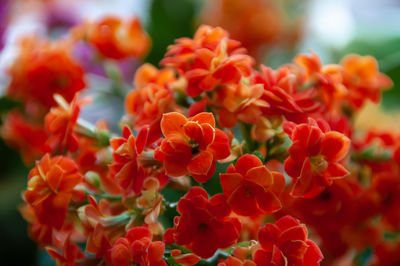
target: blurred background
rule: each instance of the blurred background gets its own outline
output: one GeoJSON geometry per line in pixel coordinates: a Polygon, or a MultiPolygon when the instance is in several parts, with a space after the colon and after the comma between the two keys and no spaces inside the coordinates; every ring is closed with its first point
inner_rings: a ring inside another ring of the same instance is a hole
{"type": "MultiPolygon", "coordinates": [[[[359,121],[360,127],[371,122],[371,115],[380,116],[384,127],[399,127],[394,119],[385,119],[389,113],[395,118],[399,118],[398,112],[400,95],[400,1],[388,0],[246,0],[112,0],[0,0],[0,96],[2,96],[9,81],[7,71],[17,53],[17,43],[21,36],[28,34],[58,38],[67,33],[70,28],[88,19],[100,18],[105,15],[116,14],[125,17],[138,16],[152,40],[152,48],[144,61],[157,65],[164,54],[167,46],[180,37],[191,37],[199,24],[219,25],[228,30],[233,38],[241,41],[258,63],[262,63],[274,67],[290,62],[297,53],[315,51],[321,58],[324,64],[338,62],[347,53],[371,54],[377,58],[381,71],[390,76],[396,85],[384,94],[381,106],[368,106],[359,121]]],[[[27,225],[17,210],[18,205],[21,201],[21,191],[25,189],[29,166],[25,166],[17,153],[10,149],[0,138],[0,237],[0,255],[2,259],[1,265],[53,265],[52,260],[27,237],[27,225]]],[[[91,74],[87,76],[89,87],[89,94],[98,96],[100,100],[83,110],[83,116],[92,122],[105,116],[113,129],[118,130],[117,124],[123,112],[123,94],[130,88],[134,69],[141,61],[129,62],[132,71],[126,74],[126,83],[120,95],[106,93],[113,90],[113,84],[101,75],[91,74]]],[[[5,103],[0,101],[0,114],[7,108],[5,103]]]]}

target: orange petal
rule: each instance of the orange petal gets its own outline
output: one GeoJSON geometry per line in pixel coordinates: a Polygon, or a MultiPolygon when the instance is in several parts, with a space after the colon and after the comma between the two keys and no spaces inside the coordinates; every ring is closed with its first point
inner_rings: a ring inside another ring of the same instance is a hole
{"type": "Polygon", "coordinates": [[[326,133],[323,139],[322,143],[322,147],[321,154],[323,154],[328,160],[337,161],[343,159],[346,155],[349,150],[350,146],[350,140],[344,135],[340,133],[335,131],[331,131],[331,132],[326,133]]]}
{"type": "Polygon", "coordinates": [[[213,127],[215,127],[215,120],[213,114],[208,112],[202,112],[190,118],[189,117],[189,121],[197,121],[199,124],[206,123],[210,124],[213,127]]]}
{"type": "Polygon", "coordinates": [[[186,117],[179,113],[175,112],[171,112],[169,113],[164,113],[161,122],[161,129],[164,136],[168,136],[168,135],[176,133],[184,135],[183,127],[186,123],[187,121],[186,117]]]}

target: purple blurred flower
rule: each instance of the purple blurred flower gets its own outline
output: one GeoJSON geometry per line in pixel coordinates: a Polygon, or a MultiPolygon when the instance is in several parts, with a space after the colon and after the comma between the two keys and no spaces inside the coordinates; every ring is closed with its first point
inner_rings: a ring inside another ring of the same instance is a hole
{"type": "MultiPolygon", "coordinates": [[[[107,75],[104,69],[104,63],[98,54],[95,47],[88,43],[81,41],[75,45],[73,53],[76,58],[80,61],[86,72],[106,77],[107,75]]],[[[115,61],[116,64],[123,78],[123,80],[129,84],[132,82],[135,70],[139,65],[139,61],[134,58],[127,58],[127,59],[115,61]]]]}
{"type": "Polygon", "coordinates": [[[4,46],[4,41],[5,43],[4,35],[8,24],[9,16],[8,18],[10,6],[11,4],[10,0],[1,0],[0,7],[0,51],[4,46]]]}

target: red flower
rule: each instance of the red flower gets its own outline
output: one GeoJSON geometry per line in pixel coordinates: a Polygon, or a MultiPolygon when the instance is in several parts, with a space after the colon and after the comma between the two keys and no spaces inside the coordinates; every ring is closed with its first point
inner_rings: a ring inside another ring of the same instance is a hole
{"type": "Polygon", "coordinates": [[[342,178],[350,173],[344,168],[340,162],[346,155],[349,149],[350,141],[347,137],[340,133],[335,131],[329,131],[329,126],[321,121],[316,122],[315,120],[309,119],[308,123],[296,125],[288,121],[284,125],[285,132],[288,133],[293,143],[289,150],[289,156],[284,163],[286,173],[293,178],[295,182],[292,192],[292,196],[313,197],[320,193],[326,186],[331,185],[334,179],[342,178]]]}
{"type": "Polygon", "coordinates": [[[53,148],[60,146],[61,152],[63,151],[65,147],[72,152],[76,152],[79,146],[77,136],[74,131],[79,115],[81,109],[81,105],[89,101],[87,99],[83,99],[78,101],[77,97],[74,98],[70,105],[59,95],[55,95],[56,98],[60,105],[60,107],[52,108],[45,118],[45,127],[47,131],[51,134],[48,141],[53,148]]]}
{"type": "Polygon", "coordinates": [[[46,152],[50,152],[51,150],[50,146],[46,143],[48,138],[47,134],[43,126],[30,122],[18,113],[16,112],[10,112],[7,116],[1,129],[1,136],[5,141],[8,145],[17,150],[20,154],[25,164],[30,165],[37,159],[41,158],[46,152]]]}
{"type": "Polygon", "coordinates": [[[400,247],[400,242],[394,243],[386,242],[388,243],[382,243],[376,247],[375,248],[374,256],[372,261],[371,264],[373,266],[395,266],[400,264],[400,259],[399,255],[400,247]]]}
{"type": "Polygon", "coordinates": [[[25,199],[34,209],[36,215],[40,223],[60,229],[64,223],[67,213],[69,204],[73,196],[75,187],[81,181],[82,177],[75,162],[69,158],[58,156],[51,158],[47,153],[40,161],[36,163],[36,167],[31,170],[28,177],[28,188],[25,194],[25,199]]]}
{"type": "Polygon", "coordinates": [[[323,255],[317,245],[313,241],[308,239],[308,232],[306,226],[294,218],[290,216],[286,216],[281,218],[273,224],[267,224],[259,230],[258,238],[261,248],[254,253],[253,258],[257,265],[283,265],[316,266],[323,259],[323,255]]]}
{"type": "Polygon", "coordinates": [[[177,210],[181,216],[175,217],[174,226],[174,237],[177,244],[185,246],[201,257],[206,258],[211,257],[219,248],[226,248],[236,243],[239,236],[240,228],[240,222],[235,218],[229,217],[230,209],[223,194],[218,194],[208,199],[207,193],[203,188],[197,187],[192,187],[189,191],[178,203],[177,210]]]}
{"type": "Polygon", "coordinates": [[[225,195],[228,199],[228,202],[234,212],[240,215],[247,216],[252,216],[260,214],[269,214],[277,211],[282,207],[278,195],[284,190],[285,182],[283,175],[277,172],[271,172],[266,168],[258,157],[254,155],[246,154],[239,158],[239,159],[234,167],[232,163],[228,168],[226,174],[220,174],[220,181],[225,195]]]}
{"type": "MultiPolygon", "coordinates": [[[[140,22],[137,18],[132,18],[126,21],[124,21],[117,17],[113,16],[108,16],[103,18],[100,21],[84,26],[88,27],[83,29],[85,36],[88,40],[91,43],[96,47],[103,56],[114,59],[123,59],[132,56],[140,57],[144,55],[148,50],[151,44],[151,41],[148,35],[142,29],[140,22]]],[[[80,28],[75,30],[79,32],[80,28]]]]}
{"type": "MultiPolygon", "coordinates": [[[[372,180],[371,189],[369,192],[374,200],[377,201],[379,212],[382,216],[383,223],[388,227],[393,230],[400,229],[400,215],[399,211],[400,205],[400,178],[398,174],[394,174],[389,172],[390,173],[382,173],[376,176],[372,180]]],[[[369,207],[374,206],[374,204],[370,204],[369,207]]]]}
{"type": "Polygon", "coordinates": [[[230,145],[227,135],[222,131],[215,128],[215,121],[212,113],[200,113],[188,119],[179,113],[173,112],[162,115],[161,126],[162,132],[165,137],[161,144],[156,150],[154,155],[156,159],[164,163],[166,174],[175,177],[191,174],[198,182],[205,182],[211,178],[215,171],[216,167],[216,160],[224,159],[230,155],[230,145]]]}
{"type": "Polygon", "coordinates": [[[297,80],[294,72],[289,66],[284,66],[274,71],[274,70],[261,64],[261,72],[255,74],[252,80],[253,84],[264,84],[264,92],[261,99],[269,104],[267,107],[262,110],[265,115],[283,115],[288,121],[302,122],[306,121],[307,114],[318,112],[321,108],[321,106],[315,99],[317,95],[316,91],[311,88],[302,91],[297,88],[297,80]]]}
{"type": "Polygon", "coordinates": [[[32,115],[32,110],[37,111],[31,104],[39,104],[41,108],[47,109],[56,105],[53,95],[60,94],[67,102],[71,102],[77,92],[85,88],[84,73],[82,68],[69,54],[68,45],[61,43],[50,43],[35,39],[25,39],[22,45],[21,53],[11,68],[11,74],[12,80],[8,89],[8,94],[22,100],[26,103],[26,109],[30,111],[30,115],[32,115]]]}
{"type": "Polygon", "coordinates": [[[123,137],[111,139],[110,144],[113,150],[113,161],[109,167],[111,175],[114,177],[123,190],[125,196],[130,196],[140,194],[145,176],[144,168],[138,163],[138,156],[143,150],[146,143],[144,134],[138,134],[138,140],[136,140],[130,129],[126,125],[123,129],[123,137]]]}
{"type": "Polygon", "coordinates": [[[147,227],[140,226],[132,229],[127,232],[126,236],[117,240],[114,244],[110,252],[111,261],[113,265],[124,266],[131,266],[133,261],[133,263],[145,266],[166,266],[167,264],[162,258],[164,254],[165,249],[165,245],[163,242],[159,241],[152,242],[152,234],[147,227]]]}
{"type": "Polygon", "coordinates": [[[49,247],[46,248],[47,251],[52,258],[56,261],[57,265],[64,266],[72,266],[76,265],[77,260],[80,259],[85,258],[85,254],[80,250],[78,246],[70,242],[70,238],[68,237],[63,247],[62,253],[59,253],[56,249],[49,247]]]}

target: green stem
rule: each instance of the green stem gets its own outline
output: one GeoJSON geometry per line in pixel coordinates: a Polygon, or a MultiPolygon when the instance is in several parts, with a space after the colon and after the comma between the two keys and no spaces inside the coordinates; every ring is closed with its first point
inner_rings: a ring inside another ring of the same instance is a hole
{"type": "Polygon", "coordinates": [[[219,250],[210,258],[205,260],[201,259],[196,265],[198,266],[213,265],[217,265],[219,261],[221,258],[224,259],[228,258],[231,255],[223,251],[219,250]]]}
{"type": "Polygon", "coordinates": [[[245,141],[247,147],[250,153],[256,150],[256,146],[254,141],[252,140],[250,132],[251,130],[251,125],[245,124],[246,123],[241,123],[241,131],[243,138],[245,141]]]}

